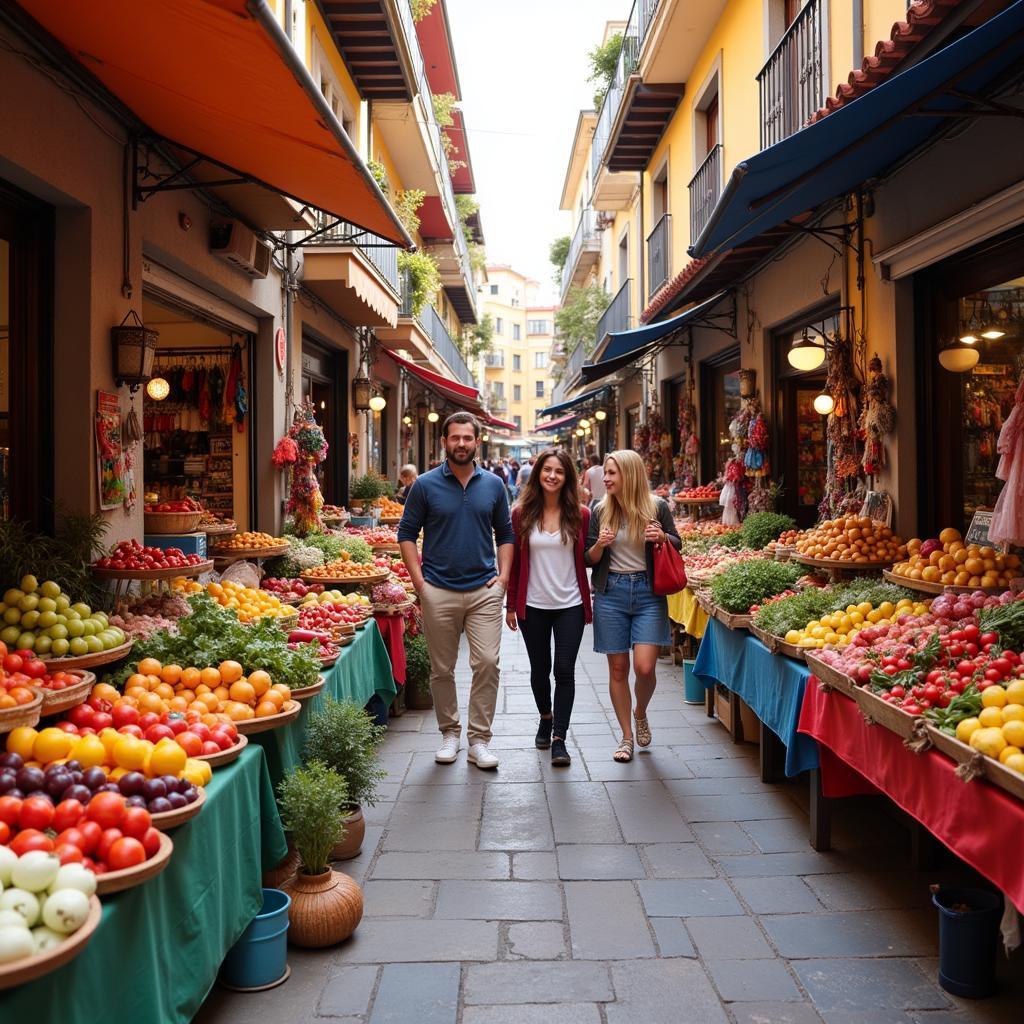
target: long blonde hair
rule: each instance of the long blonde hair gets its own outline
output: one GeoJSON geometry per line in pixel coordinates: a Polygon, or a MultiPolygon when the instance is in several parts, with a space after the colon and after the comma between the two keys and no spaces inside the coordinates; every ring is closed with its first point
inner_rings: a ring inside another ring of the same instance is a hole
{"type": "Polygon", "coordinates": [[[615,462],[619,473],[620,483],[616,494],[608,493],[602,501],[600,511],[600,526],[616,533],[625,526],[627,536],[636,543],[643,542],[647,523],[657,515],[657,506],[651,493],[645,465],[640,455],[631,450],[619,450],[606,454],[604,466],[611,460],[615,462]]]}

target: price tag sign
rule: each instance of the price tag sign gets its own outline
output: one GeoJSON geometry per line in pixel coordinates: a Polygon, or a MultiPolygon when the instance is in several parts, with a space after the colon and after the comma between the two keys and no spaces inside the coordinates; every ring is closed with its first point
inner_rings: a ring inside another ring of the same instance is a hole
{"type": "Polygon", "coordinates": [[[975,512],[964,540],[965,545],[975,544],[982,547],[991,546],[1000,551],[1004,550],[1003,546],[992,544],[989,538],[989,530],[993,515],[992,511],[979,511],[975,512]]]}
{"type": "Polygon", "coordinates": [[[283,327],[278,327],[275,334],[275,355],[277,368],[280,373],[284,373],[286,358],[287,342],[286,333],[283,327]]]}

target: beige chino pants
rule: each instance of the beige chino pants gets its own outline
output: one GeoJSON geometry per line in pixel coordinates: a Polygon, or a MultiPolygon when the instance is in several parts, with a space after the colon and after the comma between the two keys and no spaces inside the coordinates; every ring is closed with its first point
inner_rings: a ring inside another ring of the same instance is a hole
{"type": "Polygon", "coordinates": [[[499,653],[503,620],[504,590],[499,584],[467,591],[447,590],[425,582],[420,593],[423,622],[431,660],[430,686],[440,733],[462,735],[454,673],[462,633],[467,637],[472,678],[469,702],[468,740],[470,744],[490,741],[499,683],[499,653]]]}

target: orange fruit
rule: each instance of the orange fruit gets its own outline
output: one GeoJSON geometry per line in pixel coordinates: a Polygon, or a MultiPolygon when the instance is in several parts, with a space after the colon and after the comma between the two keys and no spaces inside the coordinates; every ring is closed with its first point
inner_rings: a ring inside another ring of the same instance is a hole
{"type": "Polygon", "coordinates": [[[133,686],[126,689],[124,697],[129,698],[136,699],[149,692],[147,688],[143,686],[133,686]]]}
{"type": "Polygon", "coordinates": [[[216,711],[219,705],[219,700],[212,692],[208,691],[202,694],[197,694],[195,703],[202,705],[203,711],[216,711]]]}
{"type": "Polygon", "coordinates": [[[181,666],[175,664],[171,664],[163,667],[160,673],[161,679],[166,683],[173,684],[179,681],[182,675],[183,671],[181,666]]]}
{"type": "Polygon", "coordinates": [[[114,687],[105,683],[98,683],[93,688],[90,695],[99,698],[113,702],[117,700],[120,695],[119,691],[114,687]]]}
{"type": "Polygon", "coordinates": [[[257,696],[261,696],[266,693],[272,684],[272,679],[270,675],[263,670],[257,670],[249,674],[248,681],[252,686],[257,696]]]}
{"type": "Polygon", "coordinates": [[[237,661],[229,660],[225,660],[220,664],[219,669],[221,680],[229,685],[241,679],[243,672],[243,668],[237,661]]]}
{"type": "Polygon", "coordinates": [[[162,683],[158,674],[151,674],[146,676],[146,685],[149,690],[154,690],[162,683]]]}
{"type": "Polygon", "coordinates": [[[162,670],[162,664],[155,658],[148,657],[141,660],[138,665],[138,671],[143,674],[147,675],[154,674],[159,674],[162,670]]]}
{"type": "Polygon", "coordinates": [[[285,700],[284,696],[280,691],[273,689],[269,689],[262,697],[261,703],[272,703],[279,710],[283,707],[285,700]]]}
{"type": "Polygon", "coordinates": [[[200,682],[201,676],[200,669],[193,667],[188,667],[181,670],[180,681],[183,685],[194,689],[196,685],[200,682]]]}
{"type": "Polygon", "coordinates": [[[131,688],[140,687],[146,687],[146,677],[142,673],[136,672],[131,675],[125,682],[126,691],[131,688]]]}
{"type": "Polygon", "coordinates": [[[205,667],[200,671],[201,682],[211,687],[217,687],[222,682],[220,674],[216,668],[210,667],[205,667]]]}
{"type": "Polygon", "coordinates": [[[231,699],[250,706],[256,703],[256,694],[252,685],[248,681],[240,680],[231,685],[229,693],[231,699]]]}
{"type": "Polygon", "coordinates": [[[255,718],[267,717],[278,714],[279,710],[273,701],[261,701],[255,708],[255,718]]]}
{"type": "Polygon", "coordinates": [[[180,695],[171,698],[168,702],[168,707],[170,711],[183,712],[189,708],[189,701],[184,697],[180,695]]]}
{"type": "Polygon", "coordinates": [[[282,695],[285,700],[290,699],[291,691],[287,684],[277,683],[272,685],[271,689],[282,694],[282,695]]]}
{"type": "Polygon", "coordinates": [[[192,687],[194,693],[198,696],[212,692],[211,687],[204,683],[198,683],[198,685],[192,687]]]}
{"type": "Polygon", "coordinates": [[[175,696],[175,689],[168,683],[161,682],[156,685],[152,691],[163,699],[169,701],[175,696]]]}
{"type": "Polygon", "coordinates": [[[164,711],[164,701],[156,694],[149,692],[145,692],[138,698],[139,704],[139,709],[143,711],[160,712],[164,711]]]}
{"type": "Polygon", "coordinates": [[[231,698],[230,697],[229,688],[223,685],[218,685],[213,691],[214,695],[221,701],[225,701],[231,698]]]}

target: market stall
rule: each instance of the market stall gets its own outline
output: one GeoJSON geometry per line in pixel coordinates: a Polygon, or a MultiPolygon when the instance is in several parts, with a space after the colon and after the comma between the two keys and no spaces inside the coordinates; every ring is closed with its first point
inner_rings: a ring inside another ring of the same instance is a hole
{"type": "Polygon", "coordinates": [[[75,960],[45,977],[0,995],[5,1020],[62,1020],[71,1024],[158,1019],[166,1024],[185,1024],[195,1015],[214,982],[222,959],[261,907],[261,872],[284,858],[286,846],[266,760],[260,746],[250,745],[234,763],[217,769],[207,789],[203,814],[173,831],[174,851],[165,871],[134,889],[103,897],[103,920],[86,948],[75,960]]]}

